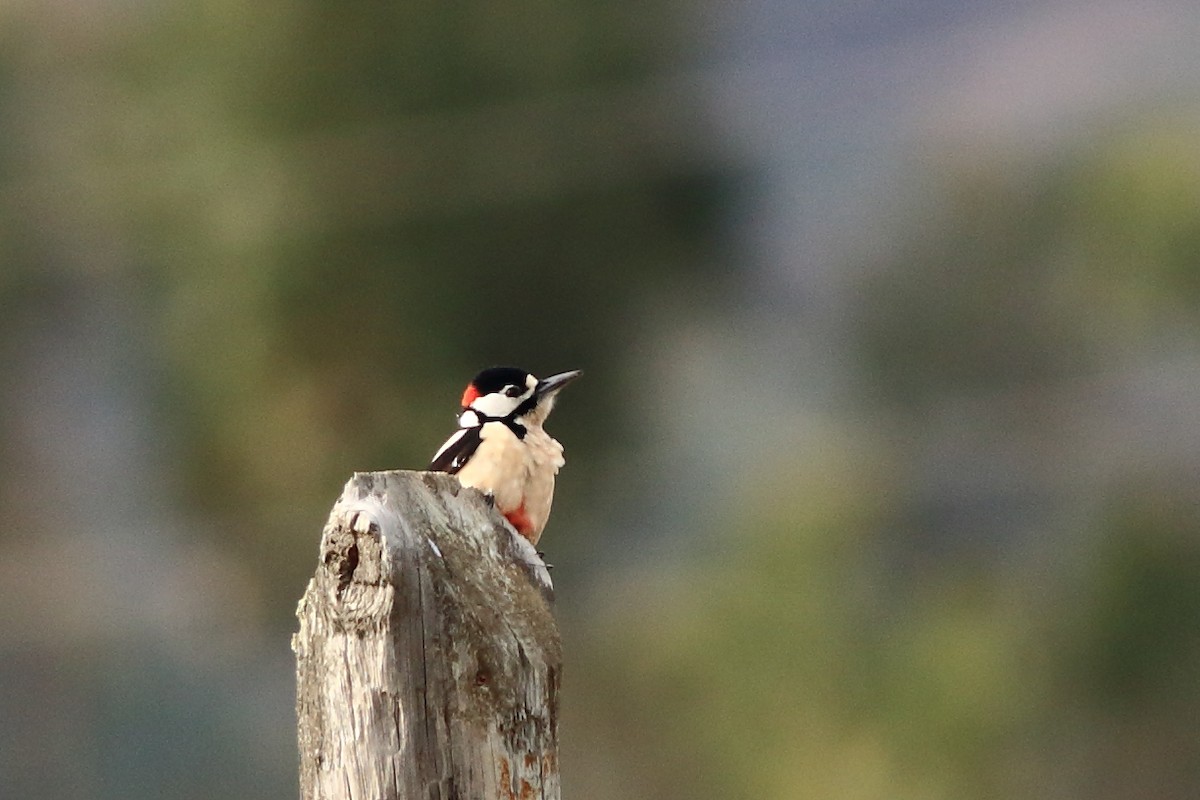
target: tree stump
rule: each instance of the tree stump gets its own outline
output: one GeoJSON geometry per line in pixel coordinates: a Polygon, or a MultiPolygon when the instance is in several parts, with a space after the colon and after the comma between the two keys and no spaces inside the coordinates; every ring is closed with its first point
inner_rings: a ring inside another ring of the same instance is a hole
{"type": "Polygon", "coordinates": [[[527,800],[558,800],[557,719],[562,644],[551,612],[552,586],[544,564],[528,542],[514,532],[478,491],[464,488],[446,474],[394,471],[355,474],[334,506],[322,537],[320,562],[296,613],[301,624],[292,644],[297,660],[297,702],[301,797],[305,800],[527,800]]]}

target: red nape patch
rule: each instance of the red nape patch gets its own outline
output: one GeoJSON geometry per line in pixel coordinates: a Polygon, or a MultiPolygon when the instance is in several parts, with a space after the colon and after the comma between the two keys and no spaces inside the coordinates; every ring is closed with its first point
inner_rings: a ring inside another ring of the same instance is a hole
{"type": "Polygon", "coordinates": [[[462,396],[461,403],[461,408],[466,408],[470,406],[472,402],[480,396],[478,389],[472,384],[467,387],[462,396]]]}
{"type": "Polygon", "coordinates": [[[533,524],[526,510],[524,504],[514,510],[503,513],[505,517],[518,532],[527,538],[533,533],[533,524]]]}

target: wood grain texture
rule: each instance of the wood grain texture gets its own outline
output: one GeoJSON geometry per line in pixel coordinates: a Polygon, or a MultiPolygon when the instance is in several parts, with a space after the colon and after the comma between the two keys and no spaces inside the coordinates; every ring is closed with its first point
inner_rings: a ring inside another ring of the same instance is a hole
{"type": "Polygon", "coordinates": [[[305,800],[431,800],[558,800],[557,721],[562,644],[551,612],[552,588],[543,563],[528,543],[509,528],[477,491],[462,488],[452,475],[400,471],[355,474],[334,507],[322,537],[320,562],[296,613],[301,624],[292,644],[297,658],[297,702],[301,797],[305,800]]]}

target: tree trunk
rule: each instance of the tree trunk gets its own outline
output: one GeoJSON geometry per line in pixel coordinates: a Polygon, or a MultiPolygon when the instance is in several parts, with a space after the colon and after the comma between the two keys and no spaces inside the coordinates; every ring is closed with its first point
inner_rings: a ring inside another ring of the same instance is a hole
{"type": "Polygon", "coordinates": [[[454,477],[442,474],[394,471],[355,474],[334,506],[322,537],[320,563],[298,608],[299,632],[292,638],[297,660],[297,701],[301,796],[306,800],[490,800],[499,799],[558,800],[557,717],[562,645],[551,613],[552,587],[544,565],[527,541],[515,533],[475,490],[462,488],[454,477]]]}

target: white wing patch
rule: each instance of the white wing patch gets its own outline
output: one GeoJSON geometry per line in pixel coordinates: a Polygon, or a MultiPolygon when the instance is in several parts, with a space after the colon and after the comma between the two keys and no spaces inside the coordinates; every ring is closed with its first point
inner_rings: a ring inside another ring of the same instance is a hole
{"type": "Polygon", "coordinates": [[[435,463],[449,448],[455,444],[468,432],[468,428],[462,428],[456,432],[441,446],[432,459],[435,463]]]}

